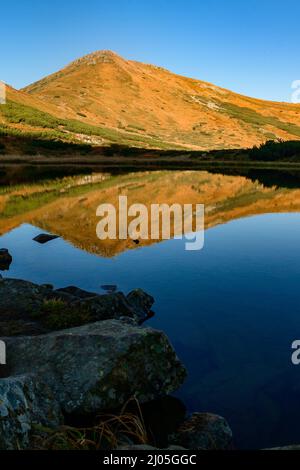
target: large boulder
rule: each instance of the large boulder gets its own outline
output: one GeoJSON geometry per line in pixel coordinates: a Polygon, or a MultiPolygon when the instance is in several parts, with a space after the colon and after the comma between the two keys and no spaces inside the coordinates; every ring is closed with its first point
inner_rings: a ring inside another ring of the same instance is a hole
{"type": "Polygon", "coordinates": [[[7,348],[7,360],[12,376],[34,373],[49,386],[64,412],[83,414],[117,407],[123,404],[134,394],[141,403],[163,396],[176,390],[184,381],[186,374],[185,368],[179,360],[166,335],[154,329],[140,327],[117,320],[107,320],[75,328],[43,335],[6,338],[7,348]]]}
{"type": "Polygon", "coordinates": [[[64,421],[59,406],[56,402],[48,386],[44,383],[40,382],[38,378],[31,375],[24,376],[12,377],[0,380],[0,450],[12,450],[28,447],[35,425],[45,426],[54,428],[60,425],[64,421]]]}
{"type": "Polygon", "coordinates": [[[227,450],[231,448],[232,444],[232,432],[226,420],[222,417],[218,415],[210,413],[194,413],[182,424],[176,433],[169,438],[170,443],[183,446],[188,449],[209,450],[227,450]]]}

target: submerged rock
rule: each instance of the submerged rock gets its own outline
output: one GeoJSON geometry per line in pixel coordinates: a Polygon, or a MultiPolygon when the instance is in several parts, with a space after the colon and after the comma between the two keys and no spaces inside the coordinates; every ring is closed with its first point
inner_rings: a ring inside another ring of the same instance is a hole
{"type": "Polygon", "coordinates": [[[223,450],[230,449],[232,445],[232,432],[226,420],[221,416],[209,413],[193,413],[180,427],[176,433],[170,439],[170,443],[183,446],[188,449],[211,450],[223,450]]]}
{"type": "Polygon", "coordinates": [[[13,259],[8,250],[9,249],[1,248],[0,251],[0,270],[4,271],[9,269],[13,259]]]}
{"type": "Polygon", "coordinates": [[[184,381],[186,374],[185,368],[179,360],[167,337],[161,332],[152,329],[129,325],[121,321],[109,320],[39,336],[7,338],[7,356],[12,375],[27,374],[34,373],[49,386],[64,412],[82,414],[115,408],[123,404],[134,394],[141,403],[163,396],[176,390],[184,381]]]}
{"type": "Polygon", "coordinates": [[[54,428],[60,425],[64,421],[59,406],[55,400],[48,386],[44,383],[40,382],[38,378],[31,375],[25,376],[11,377],[0,380],[0,450],[14,450],[28,447],[30,443],[30,438],[35,426],[40,425],[54,428]]]}
{"type": "Polygon", "coordinates": [[[101,289],[108,292],[112,293],[117,291],[117,286],[115,285],[101,285],[101,289]]]}

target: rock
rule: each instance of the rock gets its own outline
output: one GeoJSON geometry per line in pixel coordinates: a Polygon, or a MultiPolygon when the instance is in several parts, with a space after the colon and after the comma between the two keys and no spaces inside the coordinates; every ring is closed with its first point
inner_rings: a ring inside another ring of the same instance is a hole
{"type": "Polygon", "coordinates": [[[31,435],[36,425],[51,427],[57,427],[64,421],[59,406],[55,401],[51,392],[47,386],[31,375],[0,379],[0,450],[15,450],[19,448],[25,448],[29,446],[31,435]]]}
{"type": "Polygon", "coordinates": [[[98,295],[94,297],[85,299],[84,301],[81,301],[80,305],[85,307],[89,309],[92,314],[92,316],[95,321],[111,319],[118,319],[125,316],[133,318],[138,324],[140,320],[141,312],[136,309],[135,305],[131,304],[126,297],[122,292],[116,292],[102,295],[98,295]]]}
{"type": "Polygon", "coordinates": [[[23,318],[27,315],[39,309],[45,299],[52,294],[52,290],[46,287],[37,285],[30,282],[16,279],[4,279],[0,284],[0,313],[2,319],[8,312],[10,318],[23,318]]]}
{"type": "Polygon", "coordinates": [[[48,283],[44,284],[43,283],[40,287],[52,290],[54,289],[54,286],[52,284],[48,283]]]}
{"type": "MultiPolygon", "coordinates": [[[[169,435],[174,433],[184,421],[186,417],[186,407],[182,401],[175,397],[171,396],[166,396],[156,400],[145,403],[141,408],[144,421],[149,434],[155,436],[155,443],[158,447],[163,448],[168,446],[169,435]]],[[[128,410],[130,411],[130,407],[128,406],[128,410]]]]}
{"type": "Polygon", "coordinates": [[[0,251],[0,270],[5,271],[5,270],[9,270],[9,268],[12,262],[12,257],[7,249],[3,248],[1,248],[0,251]]]}
{"type": "Polygon", "coordinates": [[[132,444],[130,445],[124,445],[118,446],[116,450],[129,451],[142,451],[147,450],[151,451],[156,450],[158,449],[148,444],[132,444]]]}
{"type": "Polygon", "coordinates": [[[180,446],[177,446],[173,445],[163,449],[151,446],[152,445],[143,444],[140,444],[136,445],[124,445],[117,447],[116,451],[117,450],[121,450],[136,451],[151,450],[149,451],[158,450],[168,450],[172,451],[181,450],[186,450],[186,449],[180,446]]]}
{"type": "Polygon", "coordinates": [[[268,448],[262,450],[266,450],[277,451],[277,450],[282,451],[282,450],[287,451],[294,450],[298,451],[300,450],[300,446],[299,444],[296,444],[292,445],[280,447],[268,448]]]}
{"type": "Polygon", "coordinates": [[[101,285],[101,289],[103,289],[105,291],[112,293],[117,291],[117,286],[115,285],[101,285]]]}
{"type": "Polygon", "coordinates": [[[41,244],[46,244],[46,243],[55,239],[60,238],[58,237],[60,236],[54,235],[43,233],[44,234],[40,234],[34,238],[32,239],[35,241],[41,244]]]}
{"type": "Polygon", "coordinates": [[[68,287],[57,289],[56,292],[61,293],[66,293],[71,295],[80,299],[84,299],[93,297],[98,296],[98,294],[89,292],[74,286],[68,286],[68,287]]]}
{"type": "Polygon", "coordinates": [[[130,304],[134,309],[135,313],[135,316],[140,324],[149,318],[151,312],[151,308],[154,302],[154,298],[145,292],[141,289],[136,289],[127,294],[127,299],[130,304]]]}
{"type": "Polygon", "coordinates": [[[7,359],[12,375],[34,373],[49,386],[64,412],[69,413],[85,414],[119,407],[134,395],[142,403],[163,396],[176,390],[185,379],[186,371],[164,333],[153,329],[134,326],[115,320],[109,320],[39,336],[6,338],[7,350],[7,359]]]}
{"type": "Polygon", "coordinates": [[[223,417],[209,413],[193,413],[181,426],[174,435],[169,438],[169,442],[177,445],[181,445],[188,449],[197,450],[223,450],[230,449],[232,444],[232,432],[227,422],[223,417]]]}
{"type": "Polygon", "coordinates": [[[7,336],[18,334],[30,335],[46,333],[55,329],[72,327],[102,320],[127,318],[132,320],[136,324],[140,323],[149,316],[149,309],[153,302],[153,298],[140,289],[131,293],[127,298],[123,293],[118,292],[100,295],[88,292],[73,286],[55,290],[51,284],[37,285],[26,281],[14,279],[2,279],[0,283],[0,313],[1,317],[0,328],[0,335],[7,336]],[[56,321],[48,321],[52,313],[56,321]],[[14,333],[15,329],[18,322],[17,333],[14,333]]]}
{"type": "Polygon", "coordinates": [[[170,445],[166,450],[176,451],[177,450],[187,450],[187,449],[181,446],[175,445],[170,445]]]}

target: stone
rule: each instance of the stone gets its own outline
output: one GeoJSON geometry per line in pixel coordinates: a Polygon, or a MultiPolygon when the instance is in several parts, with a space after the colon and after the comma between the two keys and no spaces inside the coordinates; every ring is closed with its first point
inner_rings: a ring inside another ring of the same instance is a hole
{"type": "Polygon", "coordinates": [[[1,279],[0,286],[0,313],[1,317],[0,328],[0,335],[7,336],[18,334],[30,335],[46,333],[55,329],[77,326],[102,320],[127,318],[138,324],[149,317],[149,310],[154,300],[153,298],[140,289],[132,292],[127,297],[121,292],[109,293],[100,295],[72,286],[55,290],[51,284],[37,285],[31,282],[15,279],[1,279]],[[56,322],[46,321],[52,311],[56,316],[61,315],[67,317],[65,322],[56,322]],[[53,303],[49,305],[49,301],[61,301],[53,303]]]}
{"type": "Polygon", "coordinates": [[[43,233],[44,234],[40,234],[34,238],[32,239],[35,241],[41,244],[45,244],[55,239],[59,238],[59,236],[55,235],[54,235],[43,233]]]}
{"type": "Polygon", "coordinates": [[[179,450],[181,451],[186,449],[181,446],[178,446],[172,445],[166,448],[161,449],[147,444],[135,444],[131,445],[123,445],[119,446],[116,450],[131,451],[143,451],[147,450],[151,451],[156,450],[167,450],[174,451],[179,450]]]}
{"type": "Polygon", "coordinates": [[[84,299],[98,296],[98,294],[86,291],[75,286],[69,286],[67,287],[61,288],[56,290],[57,293],[65,293],[80,299],[84,299]]]}
{"type": "Polygon", "coordinates": [[[101,289],[108,292],[112,293],[117,291],[117,286],[115,285],[101,285],[101,289]]]}
{"type": "Polygon", "coordinates": [[[40,382],[38,378],[31,375],[5,378],[0,380],[0,450],[12,450],[28,448],[30,444],[31,435],[35,432],[35,427],[38,426],[56,427],[63,423],[63,417],[60,408],[54,399],[49,387],[45,384],[40,382]]]}
{"type": "Polygon", "coordinates": [[[231,449],[232,443],[232,432],[228,424],[224,418],[218,415],[209,413],[193,413],[179,428],[176,433],[169,438],[169,442],[176,445],[181,445],[188,449],[197,450],[224,450],[231,449]]]}
{"type": "Polygon", "coordinates": [[[127,299],[130,304],[134,309],[135,313],[135,317],[137,318],[139,323],[141,323],[148,319],[151,313],[151,308],[154,302],[154,298],[150,295],[145,292],[141,289],[136,289],[127,294],[127,299]]]}
{"type": "Polygon", "coordinates": [[[86,414],[119,407],[134,395],[142,403],[164,396],[176,390],[183,382],[186,376],[186,370],[178,358],[166,335],[154,329],[135,326],[116,320],[108,320],[38,336],[10,337],[5,339],[7,346],[7,360],[12,375],[34,373],[49,386],[62,409],[66,413],[86,414]]]}
{"type": "Polygon", "coordinates": [[[13,259],[8,250],[9,249],[3,248],[1,248],[0,251],[0,270],[4,271],[9,269],[13,259]]]}
{"type": "Polygon", "coordinates": [[[267,450],[275,451],[279,450],[280,451],[299,451],[300,449],[300,445],[298,444],[293,444],[295,445],[290,445],[281,447],[267,448],[262,450],[267,450]]]}
{"type": "Polygon", "coordinates": [[[150,451],[157,450],[157,448],[147,444],[131,444],[129,445],[122,445],[118,446],[116,450],[129,451],[150,451]]]}
{"type": "Polygon", "coordinates": [[[40,286],[30,282],[16,279],[11,279],[5,278],[0,284],[0,312],[2,320],[8,312],[10,319],[15,317],[19,318],[23,318],[34,311],[38,310],[45,299],[52,294],[52,290],[44,286],[40,286]]]}

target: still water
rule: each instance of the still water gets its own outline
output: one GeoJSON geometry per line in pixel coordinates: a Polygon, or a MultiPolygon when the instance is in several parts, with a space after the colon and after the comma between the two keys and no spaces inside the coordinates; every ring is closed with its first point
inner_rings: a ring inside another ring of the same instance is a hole
{"type": "Polygon", "coordinates": [[[189,377],[177,394],[185,403],[190,411],[208,411],[220,414],[227,418],[233,430],[236,447],[247,448],[275,446],[300,442],[300,368],[291,364],[291,343],[300,337],[300,191],[296,185],[266,184],[262,178],[201,172],[164,172],[113,176],[73,177],[31,181],[15,184],[8,175],[0,189],[0,248],[8,248],[14,259],[9,270],[2,272],[2,276],[26,279],[38,283],[51,283],[56,287],[71,285],[101,293],[101,284],[115,284],[125,293],[139,286],[154,296],[156,316],[147,323],[166,332],[188,370],[189,377]],[[121,191],[137,202],[160,201],[205,203],[207,208],[204,248],[200,251],[185,251],[182,239],[137,246],[114,244],[104,248],[95,237],[95,210],[99,202],[113,200],[121,191]],[[34,242],[33,238],[44,230],[62,236],[44,245],[34,242]]]}

